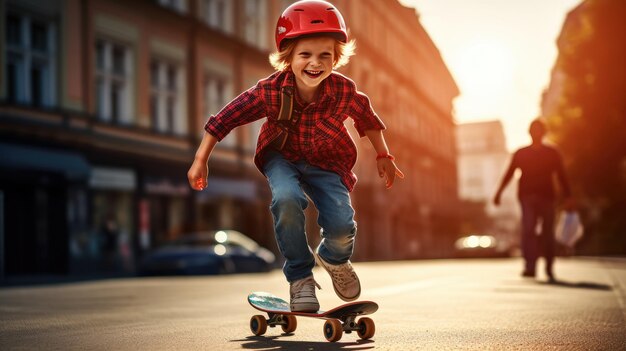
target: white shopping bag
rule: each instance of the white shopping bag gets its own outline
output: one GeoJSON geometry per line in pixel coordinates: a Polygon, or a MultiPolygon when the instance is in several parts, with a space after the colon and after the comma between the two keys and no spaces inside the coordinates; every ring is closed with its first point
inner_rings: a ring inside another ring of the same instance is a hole
{"type": "Polygon", "coordinates": [[[556,241],[561,244],[570,248],[573,248],[576,243],[583,235],[583,227],[579,216],[577,212],[573,211],[563,211],[560,215],[556,230],[556,241]]]}

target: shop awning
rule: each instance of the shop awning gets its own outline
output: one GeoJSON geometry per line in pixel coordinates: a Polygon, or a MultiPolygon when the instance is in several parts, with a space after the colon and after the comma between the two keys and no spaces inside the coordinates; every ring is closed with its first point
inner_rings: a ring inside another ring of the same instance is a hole
{"type": "Polygon", "coordinates": [[[60,173],[65,175],[68,180],[75,181],[86,180],[90,172],[90,165],[80,154],[71,152],[47,150],[43,148],[4,143],[0,143],[0,168],[14,169],[19,170],[29,170],[60,173]]]}

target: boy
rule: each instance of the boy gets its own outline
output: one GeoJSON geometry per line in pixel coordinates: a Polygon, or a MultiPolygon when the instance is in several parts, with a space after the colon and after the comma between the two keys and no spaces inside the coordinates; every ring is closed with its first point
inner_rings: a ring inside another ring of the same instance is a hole
{"type": "Polygon", "coordinates": [[[361,289],[359,280],[350,262],[356,233],[356,224],[349,194],[356,182],[356,177],[351,171],[356,161],[356,148],[343,123],[347,117],[351,117],[359,134],[368,137],[378,154],[377,161],[379,176],[385,178],[387,189],[392,186],[396,175],[404,177],[393,161],[382,134],[385,126],[372,109],[367,96],[357,91],[354,82],[332,70],[347,63],[354,50],[354,41],[349,42],[343,17],[333,5],[324,1],[307,0],[294,3],[285,10],[278,21],[275,34],[277,51],[270,56],[270,61],[277,71],[242,94],[209,119],[205,126],[206,132],[188,174],[190,184],[196,191],[207,187],[208,159],[214,145],[236,127],[263,118],[267,118],[260,131],[254,162],[259,170],[267,177],[272,194],[271,210],[279,249],[286,259],[283,270],[290,285],[290,307],[292,311],[318,311],[319,307],[312,270],[316,262],[327,270],[332,279],[335,292],[343,301],[352,301],[359,297],[361,289]],[[315,252],[311,252],[306,239],[304,210],[308,205],[307,195],[318,209],[322,240],[315,252]]]}

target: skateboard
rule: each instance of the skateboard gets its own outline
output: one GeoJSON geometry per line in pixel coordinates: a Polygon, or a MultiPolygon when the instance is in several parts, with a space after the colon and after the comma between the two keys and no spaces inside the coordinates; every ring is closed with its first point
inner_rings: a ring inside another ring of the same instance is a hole
{"type": "Polygon", "coordinates": [[[373,319],[366,317],[362,317],[357,321],[357,316],[372,314],[378,310],[378,306],[375,302],[369,301],[359,301],[347,303],[327,311],[307,312],[294,312],[290,311],[289,303],[282,299],[269,293],[263,292],[254,292],[248,295],[248,303],[253,307],[268,314],[269,320],[262,315],[256,315],[251,318],[250,323],[250,329],[254,335],[260,336],[266,333],[268,324],[272,328],[279,324],[285,333],[291,333],[295,331],[297,327],[297,323],[296,316],[317,318],[326,320],[323,328],[324,336],[328,341],[333,342],[340,340],[344,332],[348,334],[355,330],[361,339],[369,339],[373,337],[375,332],[375,325],[373,319]]]}

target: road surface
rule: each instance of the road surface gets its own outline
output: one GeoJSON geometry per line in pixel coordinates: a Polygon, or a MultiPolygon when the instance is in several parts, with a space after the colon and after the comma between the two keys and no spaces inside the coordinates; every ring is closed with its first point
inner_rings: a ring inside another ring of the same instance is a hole
{"type": "MultiPolygon", "coordinates": [[[[413,261],[356,263],[355,267],[361,279],[363,291],[361,299],[378,301],[381,309],[371,316],[376,322],[376,334],[372,340],[359,341],[355,333],[345,335],[335,344],[325,341],[322,332],[323,320],[300,318],[295,333],[283,336],[280,328],[269,328],[264,337],[252,336],[248,326],[250,316],[259,313],[247,304],[246,297],[250,291],[266,291],[288,298],[288,286],[281,272],[223,276],[115,279],[30,286],[13,286],[0,288],[0,350],[34,349],[145,350],[486,350],[626,350],[626,259],[569,258],[557,260],[555,271],[559,280],[558,284],[547,284],[541,274],[534,280],[520,278],[522,263],[518,257],[513,259],[413,261]]],[[[313,272],[324,289],[317,292],[323,309],[329,309],[341,303],[334,293],[329,277],[319,267],[313,272]]]]}

